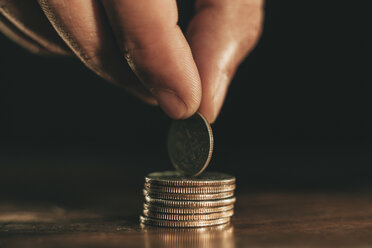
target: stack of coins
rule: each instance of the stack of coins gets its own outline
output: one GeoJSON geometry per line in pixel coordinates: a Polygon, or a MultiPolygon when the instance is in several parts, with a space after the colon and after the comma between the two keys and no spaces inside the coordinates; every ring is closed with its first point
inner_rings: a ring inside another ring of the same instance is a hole
{"type": "Polygon", "coordinates": [[[211,172],[206,172],[201,175],[193,177],[187,177],[175,171],[168,171],[164,172],[156,172],[148,174],[145,178],[145,183],[143,191],[145,200],[143,213],[140,217],[141,224],[169,227],[201,227],[217,225],[228,223],[232,215],[235,201],[234,193],[235,185],[235,177],[223,173],[211,172]]]}

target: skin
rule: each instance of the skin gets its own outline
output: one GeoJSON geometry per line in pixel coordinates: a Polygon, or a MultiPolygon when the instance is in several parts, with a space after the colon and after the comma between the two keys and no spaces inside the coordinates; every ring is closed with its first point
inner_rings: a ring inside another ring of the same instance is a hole
{"type": "Polygon", "coordinates": [[[34,1],[26,0],[0,0],[0,31],[24,47],[35,53],[44,54],[77,56],[85,65],[104,79],[125,89],[147,103],[160,106],[166,114],[175,119],[186,118],[198,111],[204,115],[209,122],[214,122],[223,104],[231,80],[238,66],[256,44],[261,32],[263,15],[263,0],[197,0],[195,4],[196,13],[184,34],[178,26],[178,12],[175,0],[142,1],[124,0],[43,0],[34,1]]]}

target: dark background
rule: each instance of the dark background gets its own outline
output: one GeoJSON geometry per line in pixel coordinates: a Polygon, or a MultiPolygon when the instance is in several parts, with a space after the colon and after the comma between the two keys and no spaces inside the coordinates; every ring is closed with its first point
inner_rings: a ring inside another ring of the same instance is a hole
{"type": "MultiPolygon", "coordinates": [[[[362,2],[322,1],[317,2],[299,1],[269,0],[266,4],[264,31],[259,43],[238,70],[232,83],[223,109],[213,128],[215,136],[215,152],[209,169],[224,171],[237,175],[242,187],[264,189],[269,188],[340,188],[345,190],[370,186],[372,168],[371,143],[371,91],[370,14],[362,2]]],[[[2,188],[0,194],[10,196],[35,197],[38,190],[43,190],[46,184],[60,193],[67,187],[81,187],[81,184],[102,186],[104,190],[125,185],[120,179],[123,174],[129,174],[139,186],[142,182],[143,175],[149,171],[171,169],[166,150],[166,136],[170,120],[156,107],[150,107],[119,89],[101,80],[75,59],[40,57],[27,52],[1,35],[0,44],[0,180],[19,182],[12,192],[2,188]],[[36,191],[27,191],[26,185],[39,185],[36,191]],[[76,182],[68,186],[68,180],[76,182]]],[[[181,26],[185,24],[191,9],[190,1],[180,1],[181,26]]]]}

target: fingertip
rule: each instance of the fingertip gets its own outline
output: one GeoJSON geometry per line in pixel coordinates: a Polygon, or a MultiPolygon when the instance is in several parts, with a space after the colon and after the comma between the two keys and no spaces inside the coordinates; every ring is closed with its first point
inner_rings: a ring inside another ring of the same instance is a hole
{"type": "Polygon", "coordinates": [[[199,112],[203,115],[208,122],[209,123],[213,124],[216,118],[216,115],[214,111],[211,109],[201,108],[197,111],[199,112]]]}
{"type": "Polygon", "coordinates": [[[186,118],[190,116],[194,113],[196,112],[196,108],[190,106],[174,91],[170,89],[165,89],[161,88],[159,89],[155,89],[151,90],[152,94],[154,95],[163,111],[170,117],[174,119],[182,119],[186,118]]]}

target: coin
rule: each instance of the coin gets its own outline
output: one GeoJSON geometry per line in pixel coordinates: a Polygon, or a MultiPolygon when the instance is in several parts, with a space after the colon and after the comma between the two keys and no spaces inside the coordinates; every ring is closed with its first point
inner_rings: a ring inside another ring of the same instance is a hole
{"type": "Polygon", "coordinates": [[[187,208],[216,207],[229,205],[234,204],[236,200],[235,197],[228,198],[219,200],[201,201],[186,201],[172,200],[168,200],[153,198],[149,196],[145,196],[145,202],[152,205],[161,206],[174,207],[187,208]]]}
{"type": "Polygon", "coordinates": [[[235,177],[222,173],[212,172],[208,172],[193,177],[187,176],[178,171],[168,171],[164,172],[156,172],[148,174],[145,178],[145,182],[143,192],[145,201],[143,207],[143,211],[140,217],[141,225],[151,225],[161,227],[177,228],[190,227],[206,227],[225,224],[229,222],[234,212],[234,204],[236,200],[234,196],[235,184],[235,177]]]}
{"type": "Polygon", "coordinates": [[[176,169],[184,175],[195,176],[203,172],[208,165],[210,161],[213,149],[213,135],[211,127],[205,118],[199,113],[197,113],[187,119],[172,121],[169,131],[168,138],[168,151],[171,162],[176,169]]]}
{"type": "Polygon", "coordinates": [[[184,176],[180,173],[176,171],[166,171],[162,172],[157,172],[149,173],[145,178],[145,182],[153,185],[172,186],[180,187],[184,186],[187,187],[211,186],[215,186],[230,185],[235,183],[235,177],[224,173],[214,172],[206,172],[200,175],[194,177],[190,177],[184,176]]]}
{"type": "Polygon", "coordinates": [[[150,218],[179,221],[189,221],[194,220],[192,221],[210,220],[223,218],[232,216],[234,212],[235,211],[231,210],[221,212],[204,214],[175,214],[161,213],[152,211],[145,209],[143,211],[143,215],[150,218]]]}
{"type": "MultiPolygon", "coordinates": [[[[172,228],[167,228],[159,229],[156,227],[149,225],[145,225],[142,223],[140,223],[140,228],[145,234],[151,232],[151,234],[156,233],[156,238],[171,240],[173,235],[178,235],[185,238],[190,240],[195,241],[196,236],[202,236],[203,241],[205,239],[204,235],[208,233],[207,238],[220,237],[221,234],[217,232],[223,232],[223,236],[233,234],[234,228],[231,223],[226,223],[218,225],[206,227],[192,228],[178,228],[180,229],[172,228]]],[[[181,243],[176,243],[179,244],[181,243]]]]}
{"type": "Polygon", "coordinates": [[[149,191],[158,192],[168,193],[189,194],[203,194],[218,193],[232,191],[235,189],[235,184],[218,186],[211,186],[201,187],[203,186],[197,187],[182,187],[162,186],[156,185],[148,183],[145,183],[144,188],[149,191]]]}
{"type": "Polygon", "coordinates": [[[154,212],[166,213],[173,214],[204,214],[220,212],[232,210],[235,206],[233,204],[224,206],[216,207],[211,207],[191,208],[187,208],[167,207],[162,206],[150,205],[145,203],[143,209],[146,210],[154,212]]]}
{"type": "Polygon", "coordinates": [[[209,200],[214,200],[228,198],[232,197],[235,193],[233,191],[227,192],[218,193],[210,194],[176,194],[168,193],[156,192],[148,191],[144,188],[143,193],[144,195],[153,198],[161,199],[180,200],[188,201],[189,200],[198,200],[202,201],[209,200]]]}
{"type": "Polygon", "coordinates": [[[223,218],[210,220],[187,221],[179,221],[161,220],[147,217],[143,216],[140,216],[140,221],[142,224],[159,226],[164,227],[180,227],[184,228],[191,227],[201,227],[217,225],[228,223],[230,221],[230,217],[223,218]]]}

